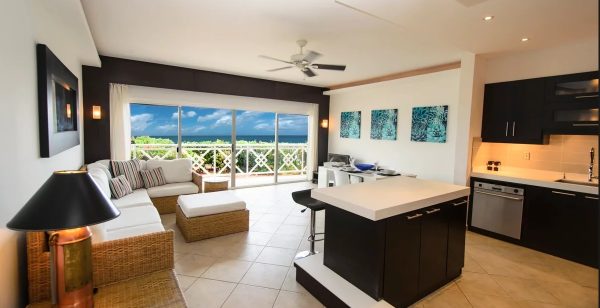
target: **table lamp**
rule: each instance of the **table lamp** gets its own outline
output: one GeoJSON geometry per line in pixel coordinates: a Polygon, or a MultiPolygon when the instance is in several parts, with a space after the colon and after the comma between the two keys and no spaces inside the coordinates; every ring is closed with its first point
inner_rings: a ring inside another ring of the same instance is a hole
{"type": "Polygon", "coordinates": [[[52,305],[59,307],[93,307],[92,266],[91,243],[91,231],[87,226],[104,222],[115,218],[120,215],[119,211],[103,193],[86,171],[56,171],[51,176],[16,215],[6,224],[9,229],[24,231],[48,231],[49,238],[52,305]]]}

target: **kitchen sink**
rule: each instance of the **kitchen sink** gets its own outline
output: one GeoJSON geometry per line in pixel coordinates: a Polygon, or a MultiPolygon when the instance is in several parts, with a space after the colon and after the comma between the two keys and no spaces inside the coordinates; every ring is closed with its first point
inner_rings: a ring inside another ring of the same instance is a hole
{"type": "Polygon", "coordinates": [[[564,179],[558,179],[560,180],[556,180],[555,182],[571,184],[589,186],[594,187],[598,187],[598,182],[587,182],[579,181],[564,179]]]}

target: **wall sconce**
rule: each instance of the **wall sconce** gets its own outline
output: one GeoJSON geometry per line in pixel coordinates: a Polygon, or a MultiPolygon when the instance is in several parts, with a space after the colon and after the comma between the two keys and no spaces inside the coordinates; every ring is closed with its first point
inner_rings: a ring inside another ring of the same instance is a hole
{"type": "Polygon", "coordinates": [[[325,119],[321,120],[320,126],[323,128],[328,128],[328,119],[325,119]]]}
{"type": "Polygon", "coordinates": [[[101,106],[94,105],[93,107],[92,105],[92,118],[96,120],[97,120],[101,119],[101,106]]]}

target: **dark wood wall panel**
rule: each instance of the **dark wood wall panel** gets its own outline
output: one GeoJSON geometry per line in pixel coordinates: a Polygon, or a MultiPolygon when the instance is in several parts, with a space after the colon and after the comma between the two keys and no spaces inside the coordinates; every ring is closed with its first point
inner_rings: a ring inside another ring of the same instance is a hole
{"type": "MultiPolygon", "coordinates": [[[[319,120],[329,118],[329,96],[323,95],[327,88],[314,87],[213,72],[117,58],[101,56],[102,67],[83,66],[84,143],[85,163],[110,158],[110,132],[109,83],[117,83],[140,86],[221,94],[293,101],[305,103],[319,104],[319,120]],[[92,120],[92,105],[99,105],[102,109],[102,120],[92,120]]],[[[326,160],[328,143],[328,130],[319,126],[317,147],[319,164],[326,160]]]]}

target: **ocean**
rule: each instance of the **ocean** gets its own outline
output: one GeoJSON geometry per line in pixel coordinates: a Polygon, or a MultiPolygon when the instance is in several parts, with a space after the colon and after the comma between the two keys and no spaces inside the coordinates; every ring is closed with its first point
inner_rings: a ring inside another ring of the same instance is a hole
{"type": "MultiPolygon", "coordinates": [[[[182,142],[190,142],[213,141],[220,140],[224,141],[231,142],[231,135],[224,135],[222,136],[182,136],[182,142]]],[[[239,135],[235,137],[238,142],[242,140],[246,141],[267,142],[267,143],[276,141],[274,135],[239,135]]],[[[279,143],[307,143],[307,135],[279,135],[279,143]]],[[[170,139],[173,143],[177,143],[177,136],[149,136],[153,138],[157,138],[170,139]]]]}

